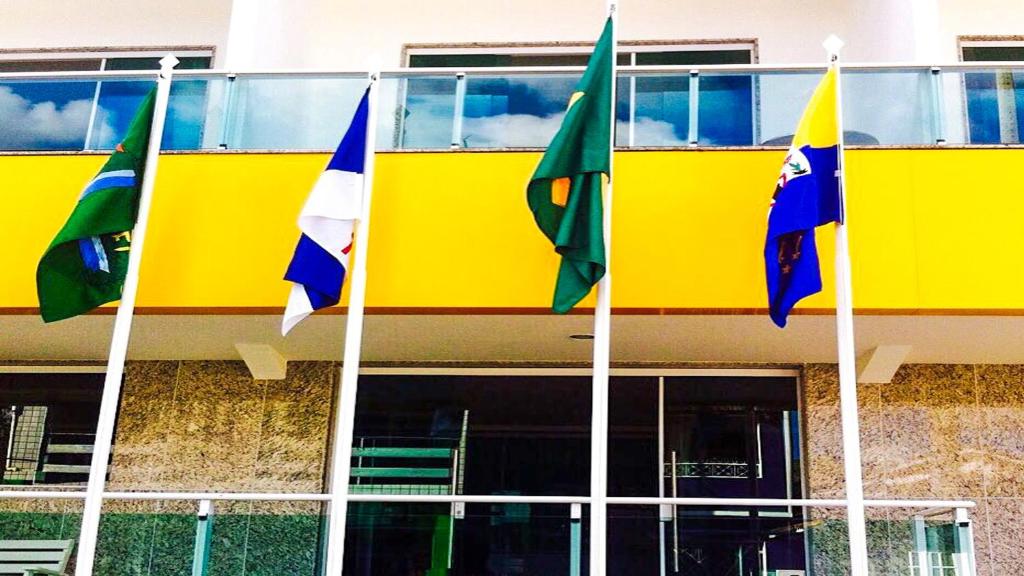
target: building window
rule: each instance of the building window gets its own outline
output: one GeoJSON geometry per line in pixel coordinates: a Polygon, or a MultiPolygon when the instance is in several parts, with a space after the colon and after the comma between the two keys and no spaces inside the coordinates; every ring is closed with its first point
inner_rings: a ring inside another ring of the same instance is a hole
{"type": "Polygon", "coordinates": [[[83,485],[87,483],[104,378],[104,374],[84,374],[38,373],[34,374],[0,374],[0,449],[4,450],[4,465],[1,478],[3,484],[70,484],[83,485]]]}
{"type": "MultiPolygon", "coordinates": [[[[465,95],[460,105],[455,102],[458,92],[454,76],[411,79],[407,82],[396,147],[435,148],[451,146],[469,148],[544,147],[556,131],[576,80],[576,75],[497,75],[490,77],[477,73],[465,80],[465,95]],[[460,109],[462,118],[454,119],[460,109]]],[[[690,84],[686,73],[661,76],[620,77],[616,97],[617,145],[681,146],[688,145],[690,84]]],[[[526,67],[585,66],[592,46],[574,46],[410,46],[406,48],[407,64],[414,68],[526,67]]],[[[699,115],[705,119],[698,143],[709,145],[750,145],[754,140],[754,80],[749,74],[718,74],[701,78],[699,115]]],[[[748,64],[756,61],[755,42],[675,44],[622,44],[616,61],[620,65],[689,65],[748,64]]]]}
{"type": "MultiPolygon", "coordinates": [[[[1019,144],[1024,130],[1024,69],[996,69],[976,72],[965,72],[964,77],[969,135],[971,144],[1019,144]]],[[[961,39],[961,54],[964,62],[1024,62],[1024,39],[1007,40],[997,39],[961,39]]]]}
{"type": "MultiPolygon", "coordinates": [[[[153,81],[125,80],[28,80],[0,79],[0,150],[67,150],[112,149],[126,131],[137,107],[152,85],[153,81]]],[[[167,50],[120,52],[0,53],[0,73],[35,72],[157,70],[162,56],[171,51],[180,54],[177,69],[209,69],[212,59],[212,50],[167,50]]],[[[168,149],[199,148],[206,105],[206,83],[199,81],[179,81],[174,83],[163,144],[168,149]]]]}

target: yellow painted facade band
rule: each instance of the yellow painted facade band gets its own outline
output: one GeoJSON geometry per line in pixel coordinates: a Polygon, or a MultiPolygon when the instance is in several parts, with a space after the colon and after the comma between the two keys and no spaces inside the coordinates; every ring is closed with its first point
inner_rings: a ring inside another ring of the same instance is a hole
{"type": "MultiPolygon", "coordinates": [[[[856,308],[899,311],[1002,311],[1024,309],[1024,183],[1015,170],[1024,154],[1021,150],[856,150],[847,152],[849,217],[856,308]]],[[[545,308],[558,262],[549,244],[537,234],[522,190],[540,155],[533,153],[394,153],[378,155],[366,306],[374,308],[545,308]]],[[[765,309],[762,253],[768,205],[782,151],[638,151],[617,153],[613,256],[615,283],[612,306],[623,309],[765,309]]],[[[294,219],[328,157],[318,154],[186,154],[161,157],[138,301],[145,308],[260,308],[284,306],[289,286],[281,278],[298,234],[294,219]]],[[[102,164],[103,156],[0,156],[0,229],[5,247],[0,297],[0,310],[36,307],[35,270],[38,259],[74,204],[81,187],[102,164]]],[[[825,291],[802,302],[801,308],[820,309],[832,306],[832,230],[822,229],[819,240],[825,291]]],[[[580,306],[593,307],[593,296],[580,306]]]]}

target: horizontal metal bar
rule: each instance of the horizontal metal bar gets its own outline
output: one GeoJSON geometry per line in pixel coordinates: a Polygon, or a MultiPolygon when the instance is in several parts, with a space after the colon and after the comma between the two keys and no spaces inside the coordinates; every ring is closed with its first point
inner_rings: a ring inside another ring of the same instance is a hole
{"type": "MultiPolygon", "coordinates": [[[[410,495],[349,494],[349,501],[380,502],[438,503],[464,502],[471,503],[548,503],[552,504],[591,503],[591,498],[587,496],[529,496],[505,495],[410,495]]],[[[846,501],[841,499],[768,499],[746,498],[683,498],[607,497],[607,503],[614,505],[631,505],[652,506],[664,504],[684,506],[743,506],[747,507],[768,506],[800,506],[841,507],[846,506],[846,501]]],[[[175,492],[105,492],[104,498],[110,500],[208,500],[235,501],[326,501],[331,499],[330,494],[231,493],[175,492]]],[[[976,502],[963,500],[865,500],[866,507],[907,508],[938,508],[951,509],[976,507],[976,502]]],[[[84,499],[85,492],[80,491],[0,490],[0,499],[84,499]]]]}
{"type": "Polygon", "coordinates": [[[80,474],[87,475],[90,470],[90,465],[84,465],[52,464],[44,464],[42,468],[42,472],[47,473],[76,474],[80,474]]]}
{"type": "MultiPolygon", "coordinates": [[[[795,63],[791,64],[687,65],[640,65],[618,66],[616,71],[621,74],[676,74],[687,77],[693,70],[701,74],[718,73],[821,72],[827,67],[824,63],[795,63]]],[[[438,76],[455,78],[457,74],[480,76],[536,75],[540,76],[582,74],[584,66],[545,67],[520,66],[516,67],[416,68],[397,68],[385,69],[380,72],[382,78],[401,78],[438,76]]],[[[274,78],[278,77],[337,78],[365,78],[369,71],[328,69],[259,69],[243,70],[209,69],[205,70],[183,70],[175,74],[177,79],[238,76],[274,78]]],[[[926,71],[938,67],[946,71],[957,71],[987,69],[1024,69],[1023,62],[952,62],[944,63],[890,62],[852,63],[842,65],[846,72],[868,71],[926,71]]],[[[0,73],[0,80],[91,79],[124,79],[156,78],[157,70],[139,71],[12,72],[0,73]]]]}
{"type": "Polygon", "coordinates": [[[356,467],[351,469],[351,476],[359,478],[422,478],[439,479],[448,478],[452,472],[447,468],[426,468],[404,467],[356,467]]]}
{"type": "Polygon", "coordinates": [[[89,444],[49,444],[46,449],[46,454],[91,454],[93,451],[93,445],[89,444]]]}
{"type": "Polygon", "coordinates": [[[158,80],[159,70],[143,70],[141,71],[78,71],[52,72],[10,72],[0,73],[0,80],[44,80],[48,79],[69,80],[115,80],[121,78],[133,80],[144,79],[158,80]]]}
{"type": "Polygon", "coordinates": [[[232,501],[329,501],[332,497],[328,494],[319,494],[297,493],[292,494],[272,493],[214,493],[192,492],[105,492],[102,497],[106,500],[197,500],[232,501]]]}
{"type": "Polygon", "coordinates": [[[353,447],[352,452],[352,457],[389,458],[402,458],[417,459],[440,458],[450,458],[452,453],[452,449],[444,448],[426,448],[404,447],[353,447]]]}
{"type": "Polygon", "coordinates": [[[0,490],[0,500],[9,499],[84,499],[86,494],[84,491],[69,491],[37,490],[0,490]]]}
{"type": "Polygon", "coordinates": [[[374,494],[354,494],[350,492],[347,498],[350,502],[385,502],[430,504],[431,503],[480,503],[511,504],[515,503],[536,504],[556,504],[591,503],[591,497],[554,496],[472,495],[406,495],[374,494]]]}
{"type": "MultiPolygon", "coordinates": [[[[635,505],[652,506],[664,504],[683,506],[742,506],[747,507],[778,506],[845,507],[848,503],[843,499],[768,499],[746,498],[680,498],[611,497],[607,498],[608,504],[623,505],[635,505]]],[[[959,508],[973,508],[976,504],[972,501],[938,500],[865,500],[865,507],[944,508],[950,509],[959,508]]]]}

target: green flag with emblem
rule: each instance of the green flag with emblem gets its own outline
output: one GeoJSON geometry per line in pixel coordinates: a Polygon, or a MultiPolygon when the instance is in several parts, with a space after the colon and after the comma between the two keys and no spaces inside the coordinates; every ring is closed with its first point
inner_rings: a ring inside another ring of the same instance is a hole
{"type": "Polygon", "coordinates": [[[556,251],[562,258],[556,282],[552,309],[558,313],[566,313],[585,297],[606,273],[606,260],[604,239],[602,193],[603,177],[610,173],[610,140],[613,67],[612,22],[609,18],[581,79],[576,87],[559,130],[549,145],[528,185],[527,192],[528,204],[540,229],[554,245],[556,251]]]}
{"type": "Polygon", "coordinates": [[[154,109],[156,88],[152,88],[136,112],[125,137],[95,177],[85,186],[71,214],[42,257],[37,268],[37,288],[42,318],[47,323],[82,314],[105,303],[120,299],[127,269],[131,232],[135,225],[154,109]]]}

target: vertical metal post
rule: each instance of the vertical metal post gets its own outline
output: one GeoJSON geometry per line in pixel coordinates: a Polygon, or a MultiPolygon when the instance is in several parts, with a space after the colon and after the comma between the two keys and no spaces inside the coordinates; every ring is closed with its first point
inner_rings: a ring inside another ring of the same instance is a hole
{"type": "Polygon", "coordinates": [[[342,372],[337,400],[331,466],[327,556],[325,566],[325,576],[341,576],[343,567],[344,549],[355,412],[363,326],[366,286],[368,244],[374,170],[376,130],[377,126],[378,73],[369,74],[369,108],[368,112],[361,213],[356,227],[351,277],[352,281],[347,313],[342,372]]]}
{"type": "MultiPolygon", "coordinates": [[[[659,376],[658,381],[658,455],[657,468],[658,498],[664,498],[665,494],[665,441],[664,402],[664,376],[659,376]]],[[[659,576],[666,576],[666,534],[667,524],[675,516],[675,506],[662,504],[659,507],[659,549],[660,553],[659,566],[659,576]]]]}
{"type": "Polygon", "coordinates": [[[220,141],[218,147],[220,149],[229,149],[229,138],[231,137],[232,113],[234,109],[237,74],[231,73],[226,76],[227,80],[227,85],[225,89],[225,93],[222,100],[221,129],[220,141]]]}
{"type": "Polygon", "coordinates": [[[934,142],[939,145],[945,144],[947,140],[946,136],[944,106],[944,98],[942,80],[941,68],[933,66],[930,70],[930,83],[932,127],[934,142]]]}
{"type": "Polygon", "coordinates": [[[199,503],[193,561],[192,576],[206,576],[208,572],[210,553],[212,541],[213,519],[213,505],[211,500],[201,500],[199,503]]]}
{"type": "Polygon", "coordinates": [[[829,54],[830,64],[836,71],[836,117],[838,156],[838,168],[841,220],[835,224],[836,319],[838,352],[841,420],[849,537],[851,576],[868,576],[867,545],[859,428],[852,300],[851,266],[848,247],[846,190],[841,76],[839,62],[839,52],[843,44],[839,38],[833,35],[825,41],[824,45],[829,54]]]}
{"type": "Polygon", "coordinates": [[[75,572],[76,576],[92,576],[107,468],[109,462],[120,393],[138,286],[141,261],[148,222],[173,71],[179,60],[172,55],[162,58],[146,161],[141,187],[137,220],[132,235],[131,249],[120,302],[116,313],[106,371],[95,440],[82,515],[75,572]]]}
{"type": "MultiPolygon", "coordinates": [[[[632,148],[635,144],[636,105],[636,79],[635,75],[631,75],[629,79],[629,102],[628,147],[632,148]]],[[[630,66],[636,66],[636,52],[630,52],[630,66]]]]}
{"type": "Polygon", "coordinates": [[[590,544],[589,555],[591,576],[606,576],[607,478],[608,398],[610,367],[610,330],[612,271],[611,257],[612,251],[612,223],[616,102],[617,23],[618,19],[616,0],[608,0],[608,11],[612,26],[611,37],[611,92],[609,138],[609,178],[603,200],[604,207],[602,223],[606,262],[606,272],[598,284],[594,320],[592,380],[591,469],[590,494],[591,498],[590,523],[590,544]]]}
{"type": "Polygon", "coordinates": [[[914,531],[913,535],[914,551],[917,567],[916,576],[930,576],[930,572],[926,530],[925,518],[919,514],[913,517],[913,525],[914,531]]]}
{"type": "Polygon", "coordinates": [[[699,142],[699,111],[700,89],[700,80],[699,71],[695,69],[689,72],[689,78],[688,101],[689,105],[688,118],[688,142],[689,146],[697,146],[699,142]]]}
{"type": "MultiPolygon", "coordinates": [[[[85,139],[83,144],[84,150],[91,150],[91,144],[94,132],[94,127],[98,113],[98,103],[101,93],[102,81],[98,80],[95,87],[93,100],[90,108],[90,112],[85,139]]],[[[107,58],[101,59],[100,71],[104,71],[106,66],[107,58]]]]}
{"type": "Polygon", "coordinates": [[[452,149],[458,149],[462,147],[463,135],[463,122],[466,92],[466,83],[467,81],[465,72],[458,72],[456,75],[456,84],[452,126],[451,144],[450,145],[452,149]]]}
{"type": "MultiPolygon", "coordinates": [[[[679,538],[678,511],[673,504],[672,510],[673,552],[673,571],[677,573],[680,571],[679,562],[679,538]]],[[[672,498],[678,498],[678,475],[677,451],[671,450],[671,486],[672,498]]]]}
{"type": "Polygon", "coordinates": [[[580,576],[581,562],[582,528],[581,524],[582,520],[582,505],[578,503],[572,503],[570,507],[570,576],[580,576]]]}
{"type": "Polygon", "coordinates": [[[955,549],[954,554],[957,576],[975,576],[976,570],[975,563],[973,531],[972,522],[969,517],[967,508],[956,508],[954,518],[955,526],[954,541],[955,549]]]}

